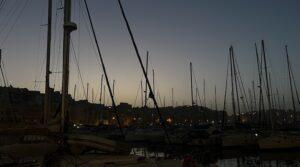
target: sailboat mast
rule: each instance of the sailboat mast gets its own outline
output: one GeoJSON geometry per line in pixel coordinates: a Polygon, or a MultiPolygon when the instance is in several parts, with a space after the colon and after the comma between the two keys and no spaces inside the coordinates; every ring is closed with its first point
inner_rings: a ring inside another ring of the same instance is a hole
{"type": "Polygon", "coordinates": [[[190,61],[190,79],[191,93],[191,105],[194,106],[193,92],[193,83],[192,70],[192,64],[190,61]]]}
{"type": "Polygon", "coordinates": [[[294,127],[296,127],[296,115],[297,117],[296,112],[295,101],[293,88],[292,83],[291,69],[289,57],[288,52],[288,47],[286,44],[285,48],[287,61],[289,76],[289,81],[291,93],[293,109],[293,115],[294,115],[293,117],[294,127]]]}
{"type": "Polygon", "coordinates": [[[45,126],[47,123],[47,118],[49,113],[50,107],[50,97],[49,92],[50,94],[50,88],[49,83],[50,85],[50,80],[49,78],[51,73],[50,70],[50,63],[51,45],[51,40],[52,22],[52,0],[48,0],[48,16],[47,33],[47,43],[46,60],[46,67],[45,84],[45,90],[44,105],[43,122],[45,126]]]}
{"type": "Polygon", "coordinates": [[[143,97],[144,93],[143,92],[143,81],[141,79],[140,83],[141,91],[141,106],[142,108],[144,106],[143,101],[144,103],[143,97]]]}
{"type": "Polygon", "coordinates": [[[92,99],[91,100],[93,104],[94,102],[94,89],[92,87],[92,99]]]}
{"type": "Polygon", "coordinates": [[[293,81],[294,86],[297,99],[298,103],[299,105],[300,103],[300,102],[298,90],[296,84],[296,83],[292,69],[291,67],[291,77],[293,81]]]}
{"type": "Polygon", "coordinates": [[[218,110],[217,103],[217,94],[216,85],[215,88],[215,110],[217,111],[218,110]]]}
{"type": "Polygon", "coordinates": [[[153,68],[152,71],[152,77],[153,91],[153,95],[155,95],[155,72],[153,68]]]}
{"type": "Polygon", "coordinates": [[[259,100],[258,105],[259,105],[258,109],[259,115],[258,120],[259,124],[262,124],[262,113],[264,113],[264,101],[263,97],[262,84],[262,60],[260,60],[257,47],[256,42],[255,44],[256,59],[257,61],[258,74],[259,80],[259,100]]]}
{"type": "Polygon", "coordinates": [[[269,120],[268,122],[270,123],[272,130],[273,128],[273,122],[271,112],[272,105],[271,102],[271,97],[270,92],[269,81],[268,72],[266,59],[265,48],[264,40],[261,41],[262,46],[263,58],[264,62],[265,74],[266,81],[267,91],[268,109],[269,116],[269,120]]]}
{"type": "Polygon", "coordinates": [[[206,109],[206,94],[205,81],[205,77],[203,80],[203,93],[204,99],[203,104],[206,109]]]}
{"type": "Polygon", "coordinates": [[[199,106],[200,101],[198,104],[198,87],[196,87],[196,91],[195,94],[196,92],[195,99],[195,105],[198,106],[199,106]]]}
{"type": "Polygon", "coordinates": [[[64,24],[63,47],[63,69],[62,88],[62,101],[61,124],[61,130],[62,134],[64,132],[65,124],[65,116],[67,112],[68,108],[68,98],[69,78],[69,64],[70,44],[70,36],[71,32],[77,29],[77,27],[75,23],[71,22],[71,0],[65,0],[64,3],[64,24]]]}
{"type": "Polygon", "coordinates": [[[253,103],[254,107],[253,105],[253,111],[257,111],[257,107],[256,96],[255,85],[254,81],[252,81],[252,85],[253,99],[253,103]]]}
{"type": "MultiPolygon", "coordinates": [[[[145,92],[143,93],[145,93],[144,97],[145,95],[144,100],[144,107],[146,110],[147,104],[147,98],[148,94],[147,90],[148,92],[147,88],[148,90],[146,79],[145,82],[145,92]]],[[[146,59],[146,74],[148,77],[148,63],[149,53],[147,50],[146,59]]]]}
{"type": "Polygon", "coordinates": [[[106,103],[106,88],[104,84],[103,93],[103,104],[105,107],[106,103]]]}
{"type": "Polygon", "coordinates": [[[114,95],[112,91],[108,76],[104,62],[100,49],[97,37],[96,35],[94,26],[92,21],[91,16],[86,0],[84,0],[84,5],[85,3],[86,10],[88,17],[88,18],[92,32],[94,39],[94,41],[96,45],[97,51],[101,64],[102,68],[105,78],[109,94],[112,102],[112,106],[114,113],[116,117],[117,123],[119,127],[120,133],[123,137],[124,135],[123,131],[121,127],[121,123],[119,117],[119,113],[118,115],[117,109],[114,98],[114,95]]]}
{"type": "Polygon", "coordinates": [[[216,90],[216,85],[215,87],[215,92],[214,90],[215,96],[214,100],[215,106],[215,114],[216,124],[218,124],[218,120],[219,118],[218,114],[217,101],[217,97],[216,93],[217,95],[216,90]]]}
{"type": "Polygon", "coordinates": [[[249,112],[248,117],[251,119],[249,119],[252,124],[252,122],[253,115],[255,108],[254,110],[254,105],[252,93],[250,88],[248,88],[248,92],[250,101],[250,114],[249,112]]]}
{"type": "Polygon", "coordinates": [[[278,110],[281,111],[282,111],[282,107],[280,101],[280,96],[278,88],[276,88],[276,98],[278,105],[278,110]]]}
{"type": "MultiPolygon", "coordinates": [[[[223,105],[222,118],[222,128],[224,131],[225,121],[225,113],[226,109],[227,95],[228,80],[229,67],[230,63],[229,65],[230,62],[227,64],[226,77],[225,86],[224,101],[223,105]]],[[[230,61],[230,57],[229,60],[230,61]]]]}
{"type": "Polygon", "coordinates": [[[103,73],[101,76],[100,90],[100,99],[99,97],[100,105],[102,103],[102,99],[103,89],[103,73]]]}
{"type": "Polygon", "coordinates": [[[168,143],[171,144],[171,143],[168,132],[167,133],[165,122],[163,118],[159,108],[158,105],[157,101],[155,97],[155,94],[152,88],[149,80],[146,74],[146,72],[140,56],[139,51],[136,44],[135,40],[128,21],[125,14],[122,4],[120,0],[118,0],[119,6],[124,20],[126,24],[127,29],[129,33],[130,37],[131,40],[137,57],[140,65],[148,86],[149,87],[150,97],[153,100],[154,104],[155,107],[161,123],[163,127],[168,143]]]}
{"type": "Polygon", "coordinates": [[[172,102],[172,107],[174,107],[174,91],[172,87],[171,92],[171,94],[172,98],[171,96],[172,100],[171,98],[172,102]]]}
{"type": "Polygon", "coordinates": [[[275,102],[274,97],[275,97],[273,92],[273,88],[271,74],[269,71],[269,79],[270,93],[272,107],[272,111],[273,110],[277,108],[275,103],[273,102],[275,102]]]}
{"type": "Polygon", "coordinates": [[[288,119],[287,120],[286,106],[285,97],[283,94],[282,96],[283,107],[284,119],[285,120],[284,123],[285,127],[287,127],[288,119]]]}
{"type": "Polygon", "coordinates": [[[88,102],[89,98],[89,83],[87,83],[87,88],[86,92],[87,90],[87,95],[86,99],[88,102]]]}
{"type": "Polygon", "coordinates": [[[240,99],[238,89],[237,73],[236,66],[236,62],[233,48],[232,46],[232,53],[231,51],[232,55],[232,62],[234,73],[234,80],[235,84],[236,96],[238,111],[239,117],[238,115],[239,120],[237,121],[241,121],[241,117],[240,106],[240,101],[239,101],[240,99]]]}
{"type": "Polygon", "coordinates": [[[229,49],[230,57],[230,65],[231,81],[231,94],[232,102],[232,106],[234,117],[235,124],[236,122],[237,124],[236,120],[237,122],[236,117],[235,99],[234,86],[234,72],[233,67],[232,52],[232,45],[229,49]]]}

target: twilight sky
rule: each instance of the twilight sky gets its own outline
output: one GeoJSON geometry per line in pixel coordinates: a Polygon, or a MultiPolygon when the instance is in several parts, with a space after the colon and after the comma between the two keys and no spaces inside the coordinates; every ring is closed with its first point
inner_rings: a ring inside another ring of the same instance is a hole
{"type": "MultiPolygon", "coordinates": [[[[254,43],[264,39],[269,63],[268,67],[272,74],[272,86],[279,89],[280,94],[290,98],[286,61],[284,54],[284,45],[288,45],[291,60],[298,87],[300,86],[299,74],[300,52],[300,18],[300,0],[222,0],[123,0],[123,5],[136,39],[140,52],[145,60],[146,51],[150,51],[150,70],[154,69],[156,73],[155,82],[161,99],[165,96],[167,104],[170,104],[171,88],[174,88],[175,99],[179,106],[183,103],[190,104],[189,75],[189,62],[192,61],[201,97],[203,97],[203,78],[206,80],[207,103],[208,107],[212,103],[215,84],[217,88],[218,108],[222,108],[229,46],[233,44],[246,89],[250,88],[252,79],[257,83],[257,69],[255,56],[254,43]]],[[[9,0],[0,10],[0,47],[3,51],[3,59],[8,79],[13,86],[24,87],[34,90],[44,91],[44,83],[35,81],[44,81],[44,76],[46,45],[46,26],[42,26],[47,22],[47,0],[9,0]]],[[[128,102],[134,104],[142,75],[141,69],[138,62],[116,0],[88,0],[97,34],[110,79],[116,79],[116,96],[117,102],[128,102]]],[[[102,73],[94,44],[89,36],[90,30],[84,5],[82,0],[73,0],[73,11],[72,20],[78,24],[78,30],[72,33],[73,48],[71,48],[70,93],[73,94],[73,86],[77,84],[77,99],[83,98],[83,91],[74,57],[74,51],[78,58],[84,84],[90,83],[89,97],[92,102],[92,87],[94,92],[94,98],[99,99],[100,78],[102,73]]],[[[62,10],[57,10],[61,5],[61,0],[53,0],[53,20],[51,69],[55,72],[61,72],[62,52],[62,10]]],[[[51,86],[55,86],[55,90],[60,90],[61,73],[54,73],[51,77],[51,86]]],[[[140,105],[141,101],[138,95],[135,105],[140,105]]]]}

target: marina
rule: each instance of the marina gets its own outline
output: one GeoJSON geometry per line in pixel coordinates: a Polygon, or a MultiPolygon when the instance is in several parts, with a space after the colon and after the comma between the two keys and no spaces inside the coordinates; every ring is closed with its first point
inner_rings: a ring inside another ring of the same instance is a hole
{"type": "MultiPolygon", "coordinates": [[[[71,166],[134,167],[155,167],[241,166],[272,166],[277,167],[300,166],[300,104],[298,92],[298,59],[294,48],[280,41],[280,58],[275,69],[272,65],[276,58],[272,58],[272,44],[269,40],[251,39],[251,46],[247,45],[247,57],[243,61],[239,43],[232,42],[222,50],[223,61],[217,60],[208,66],[213,66],[208,76],[204,77],[202,85],[198,80],[199,64],[211,57],[202,57],[201,61],[194,61],[188,55],[181,64],[185,66],[181,73],[179,66],[169,74],[161,77],[170,65],[159,65],[163,58],[153,56],[156,52],[145,51],[139,30],[134,26],[140,22],[126,15],[132,12],[131,3],[123,0],[116,0],[111,4],[106,4],[108,8],[112,7],[118,15],[118,27],[122,27],[122,36],[114,36],[114,41],[121,37],[125,42],[136,62],[128,66],[140,74],[126,72],[121,65],[109,66],[112,60],[107,57],[106,45],[100,37],[98,9],[100,2],[85,0],[46,0],[41,3],[45,7],[47,24],[43,24],[45,39],[43,43],[38,43],[38,49],[44,48],[44,54],[37,56],[44,58],[37,68],[42,67],[42,71],[34,71],[40,73],[42,80],[35,76],[33,89],[15,84],[19,79],[8,79],[12,73],[23,73],[14,69],[7,68],[5,59],[12,54],[0,45],[0,150],[0,166],[40,166],[51,167],[58,166],[67,167],[71,166]],[[93,52],[94,57],[91,62],[86,55],[79,57],[80,53],[87,50],[93,52]],[[251,64],[253,71],[245,70],[246,64],[251,64]],[[208,78],[219,79],[216,83],[208,82],[208,78]],[[82,37],[89,37],[87,42],[80,43],[82,37]],[[122,93],[121,87],[126,92],[122,98],[118,95],[122,93]],[[116,77],[110,72],[117,68],[116,77]],[[79,64],[83,62],[88,62],[84,68],[79,64]],[[212,75],[213,70],[223,74],[212,75]],[[282,70],[279,77],[275,70],[282,70]],[[166,77],[172,77],[179,80],[173,81],[166,77]],[[91,67],[96,62],[96,70],[91,67]],[[119,78],[127,81],[119,82],[119,78]],[[223,64],[220,68],[217,63],[223,64]],[[90,72],[85,73],[83,68],[90,72]]],[[[7,12],[3,19],[10,23],[9,16],[16,16],[8,10],[20,11],[16,2],[0,0],[0,12],[7,12]]],[[[15,19],[19,18],[28,4],[36,5],[37,1],[25,0],[20,12],[15,19]]],[[[120,56],[113,60],[118,63],[127,62],[120,56]]],[[[114,51],[122,48],[124,44],[112,47],[114,51]]],[[[167,64],[171,62],[177,56],[168,58],[167,64]]],[[[12,29],[4,34],[9,36],[12,29]]],[[[21,67],[26,70],[32,67],[21,67]]],[[[16,78],[22,78],[21,74],[16,78]]]]}

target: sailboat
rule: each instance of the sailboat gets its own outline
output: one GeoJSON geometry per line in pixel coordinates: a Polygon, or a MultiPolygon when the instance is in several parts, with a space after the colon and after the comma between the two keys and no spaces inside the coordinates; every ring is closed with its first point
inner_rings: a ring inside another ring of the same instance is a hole
{"type": "MultiPolygon", "coordinates": [[[[31,125],[27,125],[21,124],[23,125],[15,125],[14,127],[2,128],[0,133],[2,137],[8,139],[8,142],[1,143],[0,152],[15,158],[19,157],[32,156],[38,156],[47,154],[55,152],[58,148],[58,144],[55,139],[54,140],[55,136],[54,132],[58,129],[56,125],[52,126],[52,132],[45,124],[31,125]]],[[[48,0],[48,30],[47,51],[47,58],[50,58],[48,55],[50,55],[51,30],[52,0],[48,0]]],[[[49,94],[50,89],[46,85],[46,91],[49,91],[45,94],[49,94]]],[[[46,73],[46,78],[49,77],[49,70],[46,73]]],[[[47,66],[50,61],[51,60],[47,59],[47,66]]],[[[49,80],[46,79],[46,81],[49,85],[49,80]]],[[[44,118],[44,123],[46,121],[44,118]]],[[[43,116],[46,118],[46,115],[43,116]]]]}
{"type": "MultiPolygon", "coordinates": [[[[299,132],[285,131],[281,131],[283,132],[272,133],[268,136],[259,140],[258,139],[259,148],[263,150],[278,149],[296,149],[300,148],[300,136],[299,132]]],[[[289,80],[291,93],[293,106],[294,116],[293,115],[294,123],[294,129],[298,128],[297,127],[297,119],[295,103],[293,87],[292,80],[292,69],[291,69],[289,57],[288,52],[288,48],[289,47],[285,46],[285,50],[287,62],[289,76],[289,80]]]]}
{"type": "Polygon", "coordinates": [[[76,29],[76,24],[70,21],[71,5],[71,0],[65,0],[65,4],[64,36],[64,43],[63,52],[64,60],[63,69],[64,75],[63,79],[62,108],[62,114],[60,118],[58,117],[48,121],[49,115],[49,94],[50,90],[49,85],[49,78],[50,72],[49,68],[50,58],[51,31],[52,7],[52,0],[48,0],[48,27],[47,50],[46,77],[45,106],[43,116],[43,124],[40,124],[32,126],[27,126],[1,129],[1,134],[11,140],[0,147],[0,152],[13,158],[33,157],[38,156],[51,155],[64,147],[68,144],[71,152],[76,153],[81,153],[88,150],[95,149],[103,152],[118,153],[129,153],[130,149],[126,146],[122,145],[115,141],[109,140],[99,136],[74,134],[66,133],[65,126],[69,126],[65,122],[65,116],[67,109],[68,91],[67,93],[68,77],[68,61],[70,42],[70,33],[76,29]]]}
{"type": "MultiPolygon", "coordinates": [[[[98,135],[88,134],[71,133],[67,130],[69,122],[67,118],[68,110],[69,58],[71,32],[77,29],[76,23],[71,22],[71,0],[64,0],[64,27],[63,50],[63,69],[62,90],[61,115],[55,119],[51,120],[48,120],[49,108],[49,93],[50,89],[48,84],[50,71],[49,69],[51,33],[48,28],[48,41],[46,73],[46,89],[45,104],[43,118],[43,124],[32,127],[23,127],[19,129],[15,128],[2,130],[1,135],[14,136],[20,136],[23,140],[21,143],[18,139],[16,143],[10,143],[4,146],[0,146],[0,153],[6,155],[11,160],[3,164],[6,165],[16,164],[23,165],[22,163],[17,162],[18,158],[33,157],[36,159],[27,163],[27,165],[63,166],[77,166],[81,165],[90,166],[124,166],[129,167],[134,166],[138,167],[149,166],[181,166],[181,160],[174,161],[166,160],[156,161],[133,155],[128,154],[130,149],[127,145],[116,141],[107,139],[98,135]]],[[[104,64],[102,59],[88,7],[87,2],[84,0],[92,30],[94,35],[106,80],[113,103],[113,107],[115,107],[112,92],[110,88],[104,64]]],[[[146,75],[146,79],[151,96],[158,110],[157,103],[146,75]]],[[[49,12],[48,21],[51,20],[52,0],[49,0],[49,12]]],[[[119,4],[128,27],[128,20],[127,22],[121,2],[121,1],[119,0],[119,4]]],[[[131,36],[133,36],[129,27],[128,28],[131,36]]],[[[51,26],[51,21],[47,26],[51,26]]],[[[122,134],[122,129],[119,133],[122,134]]]]}
{"type": "MultiPolygon", "coordinates": [[[[240,111],[239,100],[240,96],[238,94],[238,89],[236,65],[233,49],[232,45],[229,49],[229,53],[231,80],[231,90],[232,105],[234,121],[235,125],[234,126],[235,129],[231,130],[227,130],[222,133],[224,134],[221,134],[222,143],[222,147],[224,148],[235,147],[249,147],[256,146],[257,144],[257,134],[256,134],[251,131],[239,129],[236,128],[241,124],[241,116],[240,111]],[[238,115],[237,117],[235,99],[237,102],[238,115]]],[[[225,103],[224,106],[226,105],[225,103]]]]}

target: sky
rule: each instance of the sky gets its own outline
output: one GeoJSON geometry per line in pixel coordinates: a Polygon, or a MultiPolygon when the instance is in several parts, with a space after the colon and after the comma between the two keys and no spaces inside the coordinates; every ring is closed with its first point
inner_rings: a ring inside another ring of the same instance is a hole
{"type": "MultiPolygon", "coordinates": [[[[214,89],[216,85],[218,108],[223,108],[223,104],[228,56],[228,48],[232,45],[234,49],[246,90],[250,87],[253,80],[258,84],[254,45],[265,39],[268,66],[272,79],[272,87],[279,90],[279,94],[285,96],[290,103],[290,93],[288,85],[287,65],[284,53],[284,46],[288,45],[291,62],[298,88],[300,84],[299,73],[300,54],[300,28],[299,11],[300,1],[296,0],[250,0],[133,0],[122,0],[124,8],[144,62],[146,53],[149,50],[149,70],[155,69],[155,88],[162,100],[165,96],[167,105],[171,105],[171,89],[174,88],[174,100],[178,105],[191,104],[189,69],[189,62],[193,62],[193,68],[200,94],[203,101],[203,79],[206,83],[206,102],[208,106],[214,105],[214,89]]],[[[16,87],[23,87],[33,90],[44,91],[44,85],[46,45],[47,0],[9,0],[0,9],[0,45],[3,55],[3,62],[9,83],[16,87]]],[[[116,0],[87,0],[91,13],[100,47],[109,76],[110,81],[115,80],[115,95],[117,103],[122,102],[127,102],[137,106],[141,104],[140,85],[143,75],[116,0]]],[[[74,85],[77,85],[76,99],[84,98],[83,90],[89,82],[89,101],[99,102],[100,80],[102,72],[91,34],[84,5],[82,0],[73,0],[72,7],[72,21],[77,24],[78,30],[72,33],[72,41],[70,66],[70,94],[73,94],[74,85]],[[81,84],[75,59],[76,55],[84,85],[81,84]],[[92,90],[94,95],[94,100],[92,100],[92,90]]],[[[51,59],[51,86],[57,90],[61,90],[62,48],[62,19],[61,0],[53,0],[53,15],[51,59]]],[[[149,79],[152,80],[152,72],[149,79]]]]}

